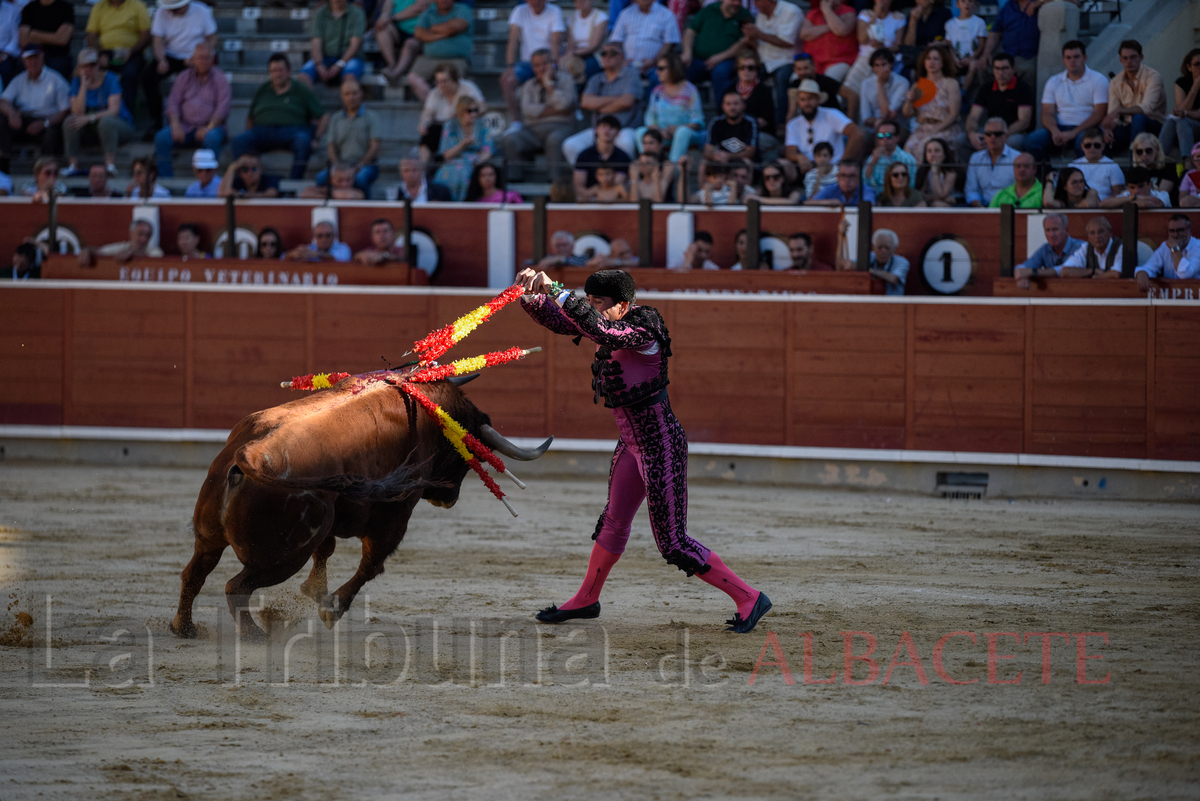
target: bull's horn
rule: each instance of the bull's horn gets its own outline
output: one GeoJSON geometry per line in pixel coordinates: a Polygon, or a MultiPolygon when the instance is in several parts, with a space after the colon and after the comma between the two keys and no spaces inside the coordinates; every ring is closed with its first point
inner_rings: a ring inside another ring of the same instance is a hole
{"type": "Polygon", "coordinates": [[[453,385],[460,387],[472,381],[480,376],[479,372],[469,374],[460,376],[449,376],[446,380],[453,385]]]}
{"type": "Polygon", "coordinates": [[[538,447],[532,449],[522,448],[512,443],[491,427],[485,423],[480,430],[482,441],[494,450],[509,458],[524,461],[532,461],[543,455],[553,441],[554,437],[550,437],[538,447]]]}

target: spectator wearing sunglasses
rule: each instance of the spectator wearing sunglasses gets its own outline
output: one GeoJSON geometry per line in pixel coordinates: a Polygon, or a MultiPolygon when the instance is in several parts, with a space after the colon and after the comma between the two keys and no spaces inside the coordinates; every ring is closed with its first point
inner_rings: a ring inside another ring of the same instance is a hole
{"type": "Polygon", "coordinates": [[[781,166],[771,162],[762,169],[762,183],[756,194],[760,203],[767,205],[799,205],[801,194],[800,190],[791,186],[781,166]]]}
{"type": "Polygon", "coordinates": [[[1020,153],[1007,145],[1007,126],[1002,118],[992,118],[985,121],[984,132],[987,148],[971,155],[967,169],[966,190],[966,201],[969,206],[980,207],[989,205],[992,199],[1003,189],[1014,184],[1013,164],[1020,153]]]}
{"type": "Polygon", "coordinates": [[[1102,74],[1087,67],[1086,49],[1082,42],[1073,39],[1062,46],[1062,60],[1066,71],[1050,76],[1044,87],[1041,100],[1041,116],[1042,128],[1032,133],[1026,138],[1025,147],[1040,161],[1044,161],[1048,152],[1057,152],[1072,147],[1078,157],[1084,155],[1081,146],[1083,135],[1090,129],[1099,125],[1107,113],[1108,103],[1108,81],[1102,74]]]}
{"type": "Polygon", "coordinates": [[[867,183],[877,194],[885,190],[891,182],[887,175],[892,164],[900,163],[908,168],[906,173],[911,187],[915,184],[915,176],[917,165],[915,158],[899,146],[899,129],[897,123],[888,119],[878,124],[874,139],[874,148],[867,162],[865,172],[867,183]]]}
{"type": "Polygon", "coordinates": [[[890,165],[886,173],[884,186],[877,196],[877,205],[881,206],[902,207],[927,207],[923,195],[915,190],[911,185],[912,177],[916,167],[897,162],[890,165]]]}
{"type": "Polygon", "coordinates": [[[1124,191],[1124,176],[1119,166],[1110,158],[1103,155],[1105,145],[1103,129],[1091,128],[1081,134],[1080,147],[1083,151],[1084,157],[1071,162],[1070,166],[1079,169],[1083,174],[1087,185],[1096,191],[1098,200],[1102,202],[1115,194],[1119,194],[1124,191]]]}
{"type": "Polygon", "coordinates": [[[279,178],[265,174],[258,154],[246,153],[233,161],[228,167],[218,190],[218,196],[223,197],[233,196],[245,198],[273,198],[279,196],[279,178]]]}

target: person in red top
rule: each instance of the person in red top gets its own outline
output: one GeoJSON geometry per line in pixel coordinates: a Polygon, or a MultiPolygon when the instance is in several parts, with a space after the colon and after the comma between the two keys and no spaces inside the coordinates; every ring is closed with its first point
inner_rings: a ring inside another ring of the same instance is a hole
{"type": "Polygon", "coordinates": [[[837,0],[820,0],[819,5],[814,5],[806,16],[799,35],[804,44],[804,51],[813,56],[817,72],[840,82],[844,80],[858,54],[858,47],[856,13],[853,7],[837,0]]]}

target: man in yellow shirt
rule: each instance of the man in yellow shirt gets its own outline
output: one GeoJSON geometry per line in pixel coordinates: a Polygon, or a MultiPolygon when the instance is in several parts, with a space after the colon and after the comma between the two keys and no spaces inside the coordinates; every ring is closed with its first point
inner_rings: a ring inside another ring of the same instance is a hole
{"type": "Polygon", "coordinates": [[[136,106],[139,76],[144,64],[143,52],[150,40],[151,18],[143,0],[100,0],[92,7],[86,29],[88,46],[99,50],[102,54],[109,53],[108,68],[120,75],[123,102],[132,114],[136,106]]]}

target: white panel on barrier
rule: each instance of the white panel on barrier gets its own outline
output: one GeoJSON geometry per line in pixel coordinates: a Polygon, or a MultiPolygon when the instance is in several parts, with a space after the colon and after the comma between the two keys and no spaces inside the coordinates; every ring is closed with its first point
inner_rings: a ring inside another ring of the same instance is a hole
{"type": "Polygon", "coordinates": [[[1022,261],[1029,259],[1043,245],[1047,243],[1044,231],[1044,220],[1049,215],[1043,214],[1029,214],[1025,216],[1027,229],[1026,233],[1027,239],[1027,245],[1025,257],[1022,261]]]}
{"type": "Polygon", "coordinates": [[[676,267],[682,265],[684,258],[684,253],[694,238],[694,217],[691,212],[677,211],[669,214],[667,220],[667,267],[676,267]]]}
{"type": "Polygon", "coordinates": [[[516,247],[515,212],[507,210],[491,210],[488,214],[488,287],[495,289],[506,288],[512,284],[516,273],[516,247]]]}
{"type": "Polygon", "coordinates": [[[314,228],[319,222],[330,222],[334,227],[335,233],[341,240],[339,222],[337,208],[332,206],[315,206],[311,212],[311,224],[314,228]]]}

